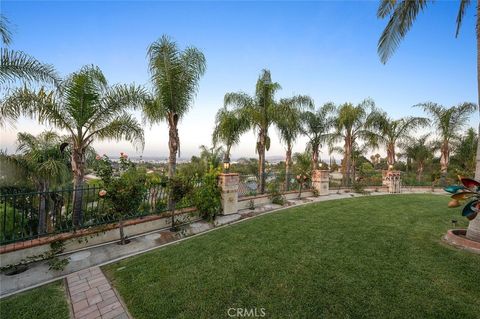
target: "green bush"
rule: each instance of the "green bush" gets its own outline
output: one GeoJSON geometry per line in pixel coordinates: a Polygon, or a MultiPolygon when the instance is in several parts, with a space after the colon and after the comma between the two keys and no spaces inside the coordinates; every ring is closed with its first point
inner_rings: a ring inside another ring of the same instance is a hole
{"type": "Polygon", "coordinates": [[[218,185],[218,181],[219,169],[210,169],[210,171],[204,175],[203,182],[202,186],[195,189],[193,196],[193,203],[197,209],[200,213],[202,218],[209,221],[213,220],[221,211],[221,190],[218,185]]]}
{"type": "Polygon", "coordinates": [[[112,163],[108,157],[105,155],[102,159],[98,159],[98,164],[96,168],[96,172],[101,178],[106,189],[100,191],[100,196],[105,198],[108,207],[112,209],[111,213],[119,223],[120,236],[122,244],[125,243],[125,237],[123,231],[123,220],[138,213],[141,204],[145,196],[146,190],[146,174],[144,169],[137,168],[123,153],[120,158],[119,167],[118,171],[114,171],[112,163]]]}

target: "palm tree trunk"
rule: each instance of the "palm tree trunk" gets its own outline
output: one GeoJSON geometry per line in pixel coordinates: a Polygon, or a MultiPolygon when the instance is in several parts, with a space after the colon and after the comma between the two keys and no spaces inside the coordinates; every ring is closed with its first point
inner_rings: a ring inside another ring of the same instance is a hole
{"type": "Polygon", "coordinates": [[[448,141],[444,141],[442,144],[441,149],[440,166],[441,164],[441,185],[444,186],[446,185],[446,178],[448,169],[449,161],[449,148],[448,141]]]}
{"type": "Polygon", "coordinates": [[[46,182],[41,182],[39,186],[40,195],[39,198],[40,201],[39,206],[39,214],[38,229],[38,233],[43,235],[46,231],[46,202],[48,187],[46,182]]]}
{"type": "Polygon", "coordinates": [[[230,162],[230,154],[232,145],[227,145],[226,151],[224,155],[224,161],[230,162]]]}
{"type": "Polygon", "coordinates": [[[351,183],[351,176],[352,160],[351,155],[352,157],[351,146],[350,141],[346,137],[345,144],[345,149],[344,162],[345,167],[344,182],[344,186],[350,185],[351,183]]]}
{"type": "Polygon", "coordinates": [[[73,226],[76,227],[83,225],[83,208],[82,210],[83,202],[83,187],[85,172],[85,168],[84,155],[80,146],[72,151],[72,157],[71,161],[72,169],[74,177],[73,206],[73,226]]]}
{"type": "Polygon", "coordinates": [[[292,148],[290,144],[289,146],[288,144],[286,153],[285,170],[285,191],[289,191],[290,185],[290,170],[292,158],[292,148]]]}
{"type": "MultiPolygon", "coordinates": [[[[477,26],[476,24],[477,31],[476,35],[477,35],[477,81],[478,107],[480,112],[480,0],[477,0],[477,26]]],[[[477,214],[477,217],[471,221],[470,221],[467,229],[466,236],[469,239],[480,242],[480,214],[477,214]]],[[[479,137],[477,145],[476,164],[475,177],[477,180],[480,179],[480,139],[479,137]]],[[[480,134],[480,123],[479,125],[479,136],[480,134]]]]}
{"type": "MultiPolygon", "coordinates": [[[[176,159],[179,146],[179,139],[177,125],[178,121],[178,117],[174,114],[170,114],[168,118],[169,132],[169,143],[168,141],[169,149],[168,172],[168,177],[170,180],[174,178],[176,169],[176,159]]],[[[173,194],[171,190],[170,192],[168,202],[168,210],[172,210],[172,223],[173,221],[174,208],[175,204],[173,198],[173,194]]]]}
{"type": "Polygon", "coordinates": [[[259,181],[258,190],[259,194],[264,194],[265,190],[265,154],[266,140],[266,136],[263,130],[260,130],[259,135],[259,141],[257,144],[257,149],[259,156],[259,168],[258,166],[259,181]]]}
{"type": "Polygon", "coordinates": [[[387,161],[388,165],[394,165],[395,163],[395,144],[391,143],[389,143],[387,149],[387,161]]]}
{"type": "Polygon", "coordinates": [[[422,181],[424,167],[423,163],[418,163],[417,174],[417,181],[420,182],[422,181]]]}
{"type": "Polygon", "coordinates": [[[319,149],[318,145],[314,145],[312,148],[312,172],[318,168],[319,154],[319,149]]]}

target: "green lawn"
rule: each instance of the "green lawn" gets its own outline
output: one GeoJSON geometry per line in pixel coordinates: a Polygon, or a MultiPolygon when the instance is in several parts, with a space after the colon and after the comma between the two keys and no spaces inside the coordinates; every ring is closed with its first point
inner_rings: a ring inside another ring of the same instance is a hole
{"type": "Polygon", "coordinates": [[[448,197],[431,195],[401,195],[397,196],[374,196],[317,203],[263,216],[213,232],[105,267],[107,274],[118,290],[135,318],[225,318],[229,308],[257,308],[257,314],[263,307],[268,318],[480,318],[480,256],[457,250],[440,242],[443,233],[451,226],[451,218],[458,219],[463,227],[466,223],[459,214],[460,209],[447,209],[448,197]]]}
{"type": "Polygon", "coordinates": [[[69,310],[64,291],[63,285],[61,281],[58,281],[53,283],[18,294],[0,300],[0,318],[5,319],[69,319],[69,310]]]}

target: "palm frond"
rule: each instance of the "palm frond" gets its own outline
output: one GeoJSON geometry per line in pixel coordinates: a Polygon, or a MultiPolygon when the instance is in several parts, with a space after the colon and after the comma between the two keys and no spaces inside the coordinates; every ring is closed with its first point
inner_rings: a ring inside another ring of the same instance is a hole
{"type": "Polygon", "coordinates": [[[8,46],[12,41],[12,34],[10,28],[10,22],[5,15],[1,14],[0,15],[0,35],[4,44],[4,45],[8,46]]]}
{"type": "Polygon", "coordinates": [[[230,148],[234,145],[239,143],[241,135],[247,131],[250,127],[248,119],[243,116],[237,111],[231,111],[224,107],[219,110],[216,115],[214,131],[212,135],[212,141],[214,145],[220,142],[225,144],[227,148],[227,153],[229,153],[230,148]]]}
{"type": "Polygon", "coordinates": [[[125,113],[111,120],[109,124],[91,133],[87,136],[85,140],[89,143],[95,138],[102,140],[119,140],[123,139],[128,141],[135,145],[138,149],[143,149],[144,145],[144,133],[143,128],[134,117],[129,114],[125,113]]]}
{"type": "Polygon", "coordinates": [[[105,90],[105,94],[99,99],[98,103],[92,108],[93,113],[87,120],[85,132],[89,131],[90,129],[94,130],[107,124],[111,118],[129,109],[137,109],[141,108],[145,110],[148,104],[152,103],[151,98],[147,91],[142,86],[130,85],[115,85],[106,89],[105,90]]]}
{"type": "Polygon", "coordinates": [[[471,1],[469,0],[460,0],[459,12],[458,12],[456,20],[456,31],[455,36],[458,37],[465,12],[466,8],[469,6],[471,1]]]}
{"type": "Polygon", "coordinates": [[[1,56],[0,61],[0,84],[4,84],[9,82],[13,82],[17,80],[23,80],[28,82],[32,81],[44,83],[50,83],[56,85],[60,84],[60,79],[53,66],[43,63],[21,51],[10,50],[6,48],[2,48],[0,52],[1,56]]]}
{"type": "MultiPolygon", "coordinates": [[[[205,73],[206,67],[206,59],[202,52],[193,47],[189,47],[182,51],[179,50],[177,45],[170,37],[163,35],[160,39],[151,44],[148,50],[149,66],[151,76],[151,80],[154,86],[155,98],[162,102],[154,104],[165,108],[169,113],[176,114],[181,118],[188,110],[197,92],[201,76],[205,73]]],[[[154,118],[153,121],[158,121],[158,118],[154,118]]]]}
{"type": "Polygon", "coordinates": [[[396,0],[381,0],[379,6],[377,10],[377,17],[382,19],[391,14],[391,13],[394,9],[397,2],[396,0]]]}
{"type": "Polygon", "coordinates": [[[430,1],[428,0],[419,0],[415,1],[407,0],[402,0],[385,4],[385,0],[381,3],[379,9],[381,14],[385,14],[381,18],[391,15],[386,27],[379,38],[377,49],[382,63],[386,63],[398,46],[401,41],[406,35],[410,29],[419,13],[424,10],[430,1]]]}
{"type": "Polygon", "coordinates": [[[32,118],[36,118],[41,124],[49,124],[61,129],[66,129],[73,133],[74,124],[72,121],[67,109],[60,104],[53,92],[47,92],[42,87],[39,91],[34,91],[25,87],[23,88],[18,88],[11,92],[5,99],[0,107],[0,124],[3,124],[9,121],[16,121],[20,115],[23,115],[32,118]]]}

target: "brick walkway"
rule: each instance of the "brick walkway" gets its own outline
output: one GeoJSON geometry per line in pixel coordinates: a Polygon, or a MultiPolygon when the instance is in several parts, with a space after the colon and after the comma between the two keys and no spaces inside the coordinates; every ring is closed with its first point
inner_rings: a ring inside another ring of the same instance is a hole
{"type": "Polygon", "coordinates": [[[75,319],[92,319],[96,318],[107,319],[130,319],[122,304],[99,267],[93,267],[72,274],[67,277],[68,289],[75,319]]]}

